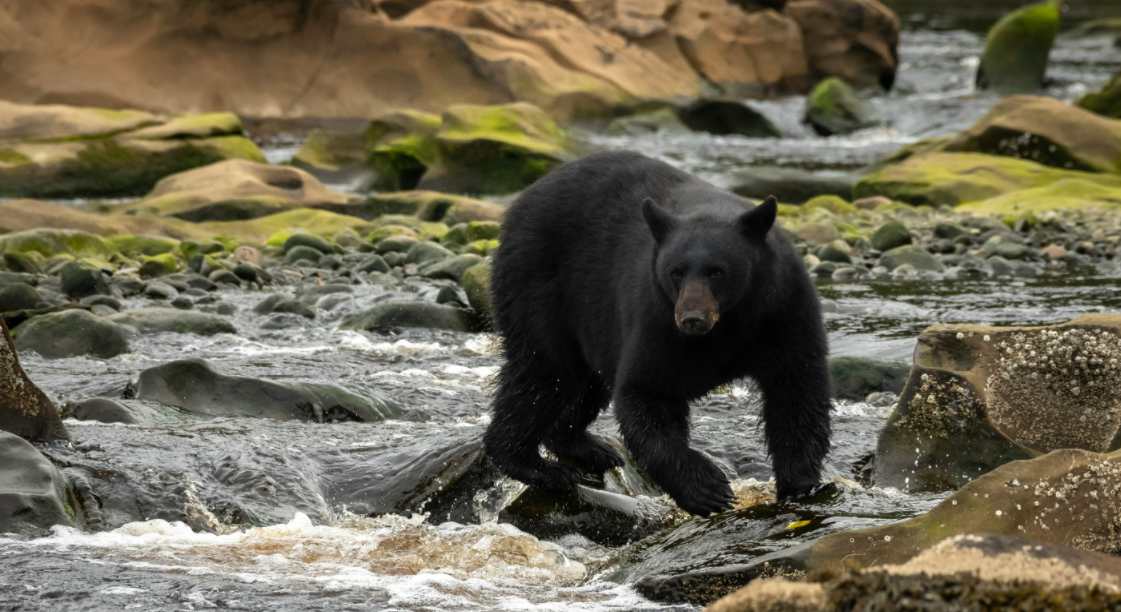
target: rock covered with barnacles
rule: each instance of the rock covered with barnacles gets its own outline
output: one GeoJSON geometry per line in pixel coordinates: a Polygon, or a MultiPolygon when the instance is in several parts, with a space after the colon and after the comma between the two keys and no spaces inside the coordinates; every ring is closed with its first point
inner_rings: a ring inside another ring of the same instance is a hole
{"type": "Polygon", "coordinates": [[[1104,452],[1121,448],[1121,315],[1086,315],[1063,324],[1032,327],[999,327],[972,325],[937,325],[925,330],[918,340],[911,372],[897,405],[879,439],[875,465],[876,483],[913,490],[942,490],[956,488],[1008,461],[1036,457],[1056,449],[1075,448],[1104,452]]]}

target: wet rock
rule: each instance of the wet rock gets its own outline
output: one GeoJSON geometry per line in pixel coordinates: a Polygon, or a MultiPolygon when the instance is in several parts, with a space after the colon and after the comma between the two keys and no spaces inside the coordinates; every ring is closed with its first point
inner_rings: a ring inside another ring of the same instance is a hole
{"type": "Polygon", "coordinates": [[[291,235],[284,241],[282,249],[287,256],[293,249],[300,246],[312,248],[322,254],[327,254],[334,253],[335,249],[327,240],[315,235],[302,232],[296,232],[291,235]]]}
{"type": "Polygon", "coordinates": [[[1023,244],[1017,241],[1004,236],[997,235],[987,239],[982,246],[980,254],[985,257],[998,256],[1007,260],[1017,260],[1029,258],[1032,254],[1029,248],[1023,244]]]}
{"type": "Polygon", "coordinates": [[[359,263],[355,267],[356,271],[367,273],[374,272],[388,272],[390,268],[382,256],[375,254],[369,254],[359,263]]]}
{"type": "Polygon", "coordinates": [[[180,269],[180,260],[172,253],[165,253],[157,255],[144,257],[139,272],[142,278],[150,278],[162,276],[175,273],[180,269]]]}
{"type": "Polygon", "coordinates": [[[938,325],[927,329],[918,339],[913,367],[898,404],[881,433],[876,458],[876,483],[914,490],[941,490],[955,488],[1010,460],[1034,457],[1057,448],[1081,448],[1101,452],[1121,448],[1121,321],[1116,315],[1087,315],[1059,325],[1035,327],[998,327],[966,325],[938,325]]]}
{"type": "Polygon", "coordinates": [[[952,139],[943,147],[948,151],[979,152],[1025,159],[1056,168],[1094,172],[1121,172],[1121,121],[1107,118],[1051,98],[1039,96],[1011,96],[1002,99],[983,117],[975,124],[952,139]]]}
{"type": "Polygon", "coordinates": [[[732,185],[730,190],[742,196],[759,199],[774,195],[780,202],[803,203],[817,196],[832,195],[846,198],[850,197],[857,178],[847,173],[827,171],[811,171],[798,168],[754,166],[748,169],[735,173],[731,179],[732,185]]]}
{"type": "Polygon", "coordinates": [[[394,329],[413,327],[467,332],[477,329],[477,324],[471,312],[462,309],[426,302],[391,301],[378,304],[362,312],[347,316],[340,325],[344,328],[372,331],[390,331],[394,329]]]}
{"type": "Polygon", "coordinates": [[[307,319],[299,315],[287,313],[277,313],[266,318],[260,325],[261,329],[274,330],[291,329],[301,327],[306,323],[307,319]]]}
{"type": "Polygon", "coordinates": [[[847,84],[839,78],[832,77],[824,80],[815,86],[807,98],[804,119],[818,134],[823,136],[848,134],[869,126],[874,123],[869,110],[865,104],[847,84]]]}
{"type": "Polygon", "coordinates": [[[46,304],[35,288],[25,283],[14,283],[0,286],[0,312],[45,308],[46,304]]]}
{"type": "Polygon", "coordinates": [[[187,296],[180,295],[170,301],[170,305],[174,308],[182,310],[191,310],[194,306],[194,302],[187,296]]]}
{"type": "Polygon", "coordinates": [[[34,257],[26,253],[7,252],[3,254],[3,262],[5,267],[12,272],[37,274],[42,272],[39,264],[34,257]]]}
{"type": "Polygon", "coordinates": [[[421,268],[421,272],[425,277],[437,279],[449,279],[458,282],[466,270],[482,262],[483,258],[474,254],[467,253],[467,254],[458,255],[434,262],[421,268]]]}
{"type": "Polygon", "coordinates": [[[240,286],[241,280],[239,276],[229,270],[223,269],[218,269],[213,271],[208,275],[207,279],[211,284],[218,285],[220,284],[236,286],[240,286]]]}
{"type": "Polygon", "coordinates": [[[830,262],[842,264],[852,263],[852,249],[847,243],[842,240],[835,240],[827,244],[822,246],[815,251],[815,255],[824,262],[830,262]]]}
{"type": "Polygon", "coordinates": [[[298,315],[308,319],[315,319],[315,313],[314,309],[301,301],[278,294],[274,294],[267,297],[253,308],[257,314],[287,313],[298,315]]]}
{"type": "Polygon", "coordinates": [[[888,251],[894,248],[912,243],[912,238],[907,228],[901,223],[897,221],[891,221],[877,228],[870,238],[871,246],[875,249],[881,251],[888,251]]]}
{"type": "MultiPolygon", "coordinates": [[[[391,236],[381,239],[375,245],[375,251],[384,256],[389,253],[401,253],[402,257],[412,247],[419,242],[415,237],[403,236],[391,236]]],[[[387,257],[386,261],[389,261],[387,257]]]]}
{"type": "Polygon", "coordinates": [[[905,364],[892,363],[857,357],[837,357],[830,360],[829,365],[833,397],[858,401],[864,400],[870,393],[887,391],[897,393],[901,391],[908,376],[909,369],[905,364]]]}
{"type": "Polygon", "coordinates": [[[1081,551],[1063,546],[1038,544],[1021,538],[1004,536],[967,535],[949,538],[904,563],[874,567],[818,582],[794,582],[782,578],[760,579],[712,604],[708,609],[713,612],[788,610],[862,610],[895,608],[903,601],[922,601],[925,610],[987,609],[995,606],[1012,609],[1051,609],[1059,601],[1064,609],[1107,609],[1121,605],[1121,562],[1114,556],[1081,551]]]}
{"type": "Polygon", "coordinates": [[[294,264],[301,261],[306,261],[317,265],[323,256],[322,252],[309,246],[300,245],[292,248],[287,251],[284,259],[287,264],[294,264]]]}
{"type": "Polygon", "coordinates": [[[109,293],[109,287],[107,275],[97,268],[88,264],[76,261],[66,263],[60,270],[61,289],[68,297],[76,299],[95,294],[109,293]]]}
{"type": "Polygon", "coordinates": [[[404,263],[425,264],[433,263],[455,256],[452,252],[446,248],[434,242],[426,241],[419,241],[412,245],[405,254],[404,263]]]}
{"type": "Polygon", "coordinates": [[[402,411],[393,401],[377,396],[362,396],[330,384],[303,382],[279,382],[240,376],[227,376],[214,371],[210,365],[201,359],[185,359],[167,363],[142,371],[136,385],[136,397],[176,407],[193,414],[212,417],[237,416],[318,422],[351,421],[373,422],[400,415],[402,411]]]}
{"type": "Polygon", "coordinates": [[[639,135],[657,132],[686,132],[690,129],[682,122],[673,108],[664,107],[654,110],[637,113],[614,119],[608,124],[606,130],[609,134],[624,135],[639,135]]]}
{"type": "Polygon", "coordinates": [[[878,263],[891,271],[901,266],[908,265],[918,271],[943,272],[943,266],[937,258],[920,247],[912,245],[908,245],[895,248],[883,253],[878,263]]]}
{"type": "Polygon", "coordinates": [[[1060,8],[1055,2],[1046,1],[1030,5],[1011,12],[994,25],[988,34],[976,76],[976,83],[980,89],[992,89],[1005,94],[1038,90],[1042,87],[1051,48],[1060,26],[1060,8]]]}
{"type": "Polygon", "coordinates": [[[0,533],[41,536],[46,534],[50,527],[57,525],[74,526],[75,509],[71,507],[67,481],[57,468],[33,446],[21,438],[8,432],[0,431],[0,533]]]}
{"type": "Polygon", "coordinates": [[[952,240],[957,239],[961,237],[970,235],[969,231],[957,224],[946,222],[938,222],[933,229],[934,237],[952,240]]]}
{"type": "Polygon", "coordinates": [[[14,330],[16,346],[20,351],[32,351],[48,358],[61,358],[83,356],[92,356],[107,359],[129,351],[129,330],[113,321],[100,318],[82,309],[68,309],[61,311],[37,316],[23,323],[14,330]]]}
{"type": "Polygon", "coordinates": [[[135,328],[143,333],[158,333],[165,332],[194,334],[207,336],[223,333],[238,333],[233,324],[226,317],[204,313],[183,311],[173,308],[148,307],[125,311],[109,318],[113,322],[135,328]]]}
{"type": "Polygon", "coordinates": [[[248,283],[260,283],[263,279],[262,274],[263,270],[255,265],[244,262],[236,264],[231,271],[240,279],[248,283]]]}
{"type": "Polygon", "coordinates": [[[170,300],[176,298],[179,292],[168,283],[157,281],[149,281],[145,286],[144,291],[144,295],[149,298],[157,300],[170,300]]]}
{"type": "Polygon", "coordinates": [[[690,130],[720,135],[738,135],[747,137],[762,138],[779,137],[781,134],[776,126],[760,112],[741,102],[735,100],[701,99],[678,109],[676,113],[681,122],[690,130]]]}
{"type": "Polygon", "coordinates": [[[463,272],[460,281],[472,309],[483,319],[487,321],[491,320],[493,316],[493,303],[490,289],[491,273],[491,266],[488,260],[469,268],[463,272]]]}
{"type": "Polygon", "coordinates": [[[131,424],[138,423],[137,419],[127,407],[111,399],[97,397],[64,406],[63,411],[63,417],[81,420],[96,421],[107,423],[120,423],[131,424]]]}
{"type": "Polygon", "coordinates": [[[1087,94],[1078,100],[1077,105],[1080,107],[1100,115],[1116,119],[1121,119],[1121,73],[1117,73],[1100,91],[1087,94]]]}
{"type": "MultiPolygon", "coordinates": [[[[53,403],[29,378],[20,365],[17,350],[5,323],[0,319],[0,430],[32,440],[49,440],[64,439],[69,436],[59,417],[57,409],[53,403]]],[[[4,461],[0,463],[0,474],[5,466],[4,461]]]]}

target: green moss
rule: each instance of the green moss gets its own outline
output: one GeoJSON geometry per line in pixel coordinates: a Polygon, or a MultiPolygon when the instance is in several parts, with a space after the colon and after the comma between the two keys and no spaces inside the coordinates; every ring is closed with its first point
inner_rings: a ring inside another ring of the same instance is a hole
{"type": "Polygon", "coordinates": [[[467,143],[481,140],[505,144],[515,149],[537,154],[549,158],[561,158],[566,154],[567,138],[565,134],[549,116],[537,107],[526,103],[515,103],[503,105],[484,106],[476,105],[456,105],[449,108],[442,116],[442,124],[436,138],[446,147],[449,143],[467,143]]]}
{"type": "Polygon", "coordinates": [[[977,75],[977,85],[982,88],[991,88],[1003,93],[1012,93],[1038,90],[1042,86],[1050,51],[1060,26],[1060,11],[1057,1],[1048,1],[1023,7],[1005,16],[989,31],[977,75]]]}
{"type": "Polygon", "coordinates": [[[141,255],[149,256],[163,254],[176,250],[179,245],[179,241],[170,238],[130,234],[111,236],[105,239],[110,248],[117,252],[130,256],[141,255]]]}
{"type": "Polygon", "coordinates": [[[198,146],[212,149],[223,159],[244,159],[261,163],[267,163],[267,159],[257,145],[247,138],[240,136],[220,136],[196,141],[198,146]]]}
{"type": "Polygon", "coordinates": [[[30,163],[31,159],[25,155],[14,149],[8,148],[0,148],[0,165],[15,166],[30,163]]]}
{"type": "Polygon", "coordinates": [[[1115,210],[1121,208],[1121,183],[1111,186],[1079,179],[1063,179],[1045,186],[1017,191],[987,199],[962,205],[957,208],[962,211],[1007,217],[1017,219],[1027,214],[1034,214],[1046,211],[1100,209],[1108,209],[1115,210]]]}
{"type": "Polygon", "coordinates": [[[260,195],[241,197],[226,200],[208,201],[190,197],[180,193],[170,193],[163,196],[144,200],[141,204],[129,210],[142,211],[163,216],[169,216],[193,222],[246,220],[277,213],[298,207],[283,197],[268,195],[260,195]]]}
{"type": "Polygon", "coordinates": [[[868,109],[847,83],[836,77],[829,77],[818,83],[809,94],[806,103],[805,120],[821,135],[847,134],[872,124],[868,109]]]}
{"type": "Polygon", "coordinates": [[[360,232],[370,227],[368,223],[355,217],[313,209],[301,208],[249,220],[237,221],[205,222],[197,225],[213,233],[217,240],[228,239],[246,243],[280,245],[293,233],[301,231],[320,236],[330,236],[346,228],[352,228],[360,232]]]}
{"type": "Polygon", "coordinates": [[[1077,105],[1092,112],[1111,118],[1121,119],[1121,72],[1112,78],[1100,91],[1088,94],[1078,100],[1077,105]]]}
{"type": "Polygon", "coordinates": [[[310,133],[292,160],[292,164],[303,168],[327,172],[337,172],[348,166],[360,166],[367,162],[367,144],[366,135],[362,133],[334,133],[317,129],[310,133]]]}
{"type": "Polygon", "coordinates": [[[891,199],[913,204],[934,205],[951,205],[982,200],[1019,190],[1044,186],[1063,179],[1073,178],[1109,186],[1121,184],[1121,177],[1058,169],[1020,159],[972,153],[929,153],[910,157],[902,162],[885,166],[861,178],[854,189],[854,197],[886,196],[891,199]]]}
{"type": "Polygon", "coordinates": [[[162,124],[142,129],[129,134],[129,138],[152,139],[169,139],[202,138],[234,135],[239,136],[244,135],[243,125],[237,115],[227,112],[210,113],[183,115],[175,117],[162,124]]]}
{"type": "Polygon", "coordinates": [[[806,210],[811,210],[819,208],[827,210],[835,214],[841,214],[841,215],[854,213],[858,210],[855,206],[838,196],[832,195],[821,195],[810,199],[800,207],[806,210]]]}
{"type": "Polygon", "coordinates": [[[48,258],[61,254],[66,254],[72,257],[81,257],[85,256],[106,258],[113,253],[113,249],[101,237],[85,232],[75,230],[35,229],[0,235],[0,252],[37,253],[48,258]]]}
{"type": "Polygon", "coordinates": [[[180,269],[180,261],[173,252],[166,252],[162,254],[142,257],[140,271],[141,276],[146,277],[154,277],[174,273],[180,269]]]}
{"type": "Polygon", "coordinates": [[[466,246],[465,252],[475,254],[482,256],[485,256],[495,251],[499,246],[499,241],[495,239],[486,239],[482,240],[476,240],[469,243],[466,246]]]}
{"type": "Polygon", "coordinates": [[[378,227],[366,235],[365,240],[372,244],[379,242],[384,239],[393,236],[406,236],[414,239],[419,238],[419,233],[414,228],[403,225],[395,224],[387,224],[378,227]]]}

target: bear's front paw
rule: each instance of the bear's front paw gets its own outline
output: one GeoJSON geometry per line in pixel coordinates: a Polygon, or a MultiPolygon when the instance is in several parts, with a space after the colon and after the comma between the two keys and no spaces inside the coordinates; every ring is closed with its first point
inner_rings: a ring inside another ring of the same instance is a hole
{"type": "Polygon", "coordinates": [[[565,462],[573,464],[585,473],[601,476],[610,469],[624,466],[624,462],[620,454],[611,447],[608,443],[594,435],[585,433],[584,435],[564,440],[551,441],[546,444],[547,448],[565,462]]]}
{"type": "Polygon", "coordinates": [[[675,466],[673,474],[665,474],[663,478],[666,482],[659,482],[680,508],[692,514],[705,516],[731,508],[735,498],[728,480],[724,473],[710,460],[698,451],[689,449],[685,456],[674,462],[675,466]]]}

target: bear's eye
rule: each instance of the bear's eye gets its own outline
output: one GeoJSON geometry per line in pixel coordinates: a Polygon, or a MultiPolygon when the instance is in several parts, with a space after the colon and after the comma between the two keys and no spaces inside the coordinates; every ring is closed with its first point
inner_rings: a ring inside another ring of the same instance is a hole
{"type": "Polygon", "coordinates": [[[706,271],[707,278],[715,280],[722,278],[725,274],[724,270],[717,268],[711,268],[706,271]]]}
{"type": "Polygon", "coordinates": [[[684,271],[680,269],[675,269],[670,272],[670,277],[673,282],[678,283],[684,278],[684,271]]]}

